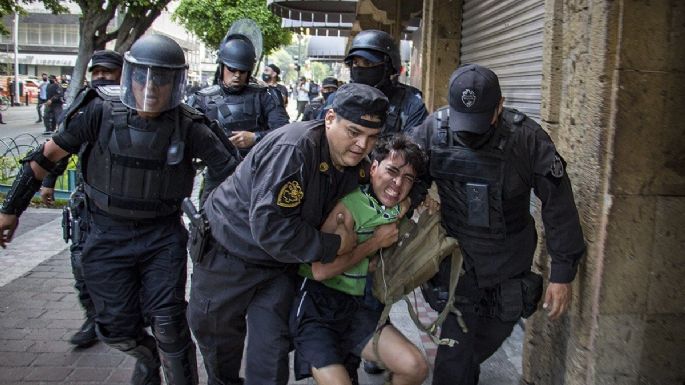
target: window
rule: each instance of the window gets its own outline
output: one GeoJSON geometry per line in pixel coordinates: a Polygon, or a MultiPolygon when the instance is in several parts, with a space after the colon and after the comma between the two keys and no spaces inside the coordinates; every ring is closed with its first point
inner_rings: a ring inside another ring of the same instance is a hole
{"type": "Polygon", "coordinates": [[[44,24],[42,25],[41,26],[41,36],[40,41],[41,45],[45,46],[49,46],[53,44],[52,33],[52,25],[50,24],[44,24]]]}
{"type": "Polygon", "coordinates": [[[40,45],[40,25],[38,24],[26,24],[27,34],[27,44],[30,45],[40,45]]]}
{"type": "Polygon", "coordinates": [[[71,24],[69,25],[65,25],[66,29],[66,46],[73,46],[77,47],[79,44],[79,26],[75,24],[71,24]]]}

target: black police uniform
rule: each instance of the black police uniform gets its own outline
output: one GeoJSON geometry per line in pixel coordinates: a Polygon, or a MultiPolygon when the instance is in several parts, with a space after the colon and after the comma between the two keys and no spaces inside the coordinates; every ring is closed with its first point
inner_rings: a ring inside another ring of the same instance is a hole
{"type": "MultiPolygon", "coordinates": [[[[389,87],[381,89],[388,97],[390,104],[388,115],[382,134],[388,134],[402,132],[407,132],[411,129],[421,124],[428,117],[428,112],[422,99],[421,91],[414,87],[400,83],[396,83],[389,87]]],[[[318,120],[323,118],[335,99],[337,92],[330,95],[327,100],[324,107],[320,110],[317,116],[318,120]]]]}
{"type": "Polygon", "coordinates": [[[332,164],[323,121],[292,123],[273,132],[253,149],[230,178],[211,193],[204,207],[215,241],[210,250],[200,263],[194,265],[189,306],[189,322],[204,358],[210,384],[238,384],[246,328],[245,319],[246,314],[250,333],[245,372],[247,385],[286,384],[289,372],[287,354],[290,348],[288,325],[289,311],[295,293],[296,272],[299,262],[332,261],[340,245],[340,239],[337,235],[321,233],[318,229],[340,198],[354,189],[365,174],[365,164],[338,171],[332,164]]]}
{"type": "Polygon", "coordinates": [[[71,153],[77,153],[85,143],[87,148],[82,154],[82,168],[91,219],[89,235],[83,247],[82,263],[85,280],[95,306],[98,336],[105,342],[135,357],[153,371],[156,359],[154,353],[157,347],[169,383],[183,383],[196,371],[193,345],[185,318],[186,246],[187,232],[180,218],[180,203],[182,198],[190,195],[195,174],[192,158],[201,158],[208,167],[208,184],[210,188],[217,185],[233,171],[237,162],[226,147],[204,123],[206,119],[198,112],[182,105],[165,112],[153,119],[144,120],[118,100],[118,87],[106,87],[107,98],[96,98],[67,119],[64,128],[51,138],[58,146],[71,153]],[[156,340],[143,332],[144,316],[151,324],[156,340]]]}
{"type": "MultiPolygon", "coordinates": [[[[204,113],[211,120],[217,120],[226,133],[230,137],[234,131],[247,131],[254,132],[256,142],[260,141],[263,136],[277,128],[289,123],[289,118],[282,104],[280,96],[276,94],[275,98],[271,93],[277,93],[277,90],[251,83],[236,93],[225,92],[220,85],[211,86],[199,91],[189,100],[189,104],[204,113]]],[[[250,149],[240,149],[243,157],[250,149]]]]}
{"type": "MultiPolygon", "coordinates": [[[[420,126],[414,130],[414,137],[430,154],[430,176],[437,184],[441,202],[442,222],[449,235],[457,238],[464,256],[464,274],[458,282],[456,307],[461,310],[469,333],[463,333],[454,314],[450,314],[442,326],[441,337],[460,341],[455,347],[439,346],[435,364],[433,384],[477,384],[479,374],[479,365],[498,349],[520,317],[530,315],[535,308],[542,292],[542,281],[530,286],[530,270],[537,241],[535,224],[530,212],[530,189],[542,202],[542,215],[548,251],[552,257],[551,282],[565,283],[574,280],[579,260],[585,252],[585,246],[569,178],[565,171],[565,164],[547,133],[535,122],[518,111],[505,108],[500,117],[498,125],[484,145],[476,150],[463,145],[448,127],[449,108],[442,108],[435,112],[420,126]]],[[[447,287],[448,282],[444,280],[441,284],[447,287]]]]}

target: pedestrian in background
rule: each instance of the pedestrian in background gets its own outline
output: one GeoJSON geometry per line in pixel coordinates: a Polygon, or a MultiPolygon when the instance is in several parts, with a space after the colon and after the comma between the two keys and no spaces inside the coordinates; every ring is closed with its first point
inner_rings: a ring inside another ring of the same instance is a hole
{"type": "Polygon", "coordinates": [[[35,123],[40,123],[43,119],[43,115],[41,111],[42,106],[47,100],[47,87],[49,84],[48,80],[48,76],[46,73],[42,73],[42,81],[39,86],[38,98],[38,102],[36,107],[38,118],[35,123]]]}
{"type": "Polygon", "coordinates": [[[287,108],[288,100],[288,89],[283,85],[279,83],[281,71],[279,67],[272,63],[266,66],[262,75],[262,79],[269,87],[274,89],[278,91],[281,95],[282,101],[283,106],[287,108]]]}
{"type": "Polygon", "coordinates": [[[298,113],[295,119],[295,121],[301,118],[304,114],[304,110],[307,104],[310,100],[309,95],[309,84],[307,81],[306,77],[302,76],[299,81],[296,87],[295,91],[297,95],[296,97],[297,101],[297,111],[298,113]]]}
{"type": "Polygon", "coordinates": [[[46,97],[44,117],[45,130],[44,134],[51,134],[55,132],[58,118],[62,114],[63,98],[63,89],[60,83],[58,83],[56,75],[49,75],[49,83],[46,89],[46,97]]]}

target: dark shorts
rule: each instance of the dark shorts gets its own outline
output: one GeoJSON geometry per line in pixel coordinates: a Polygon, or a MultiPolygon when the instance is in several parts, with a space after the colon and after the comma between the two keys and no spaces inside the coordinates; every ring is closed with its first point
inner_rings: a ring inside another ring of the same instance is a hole
{"type": "Polygon", "coordinates": [[[294,367],[295,377],[298,380],[311,376],[311,367],[320,368],[335,364],[343,364],[349,354],[360,356],[362,350],[373,336],[382,311],[370,309],[364,305],[363,297],[357,297],[329,288],[318,282],[307,279],[303,284],[296,298],[291,312],[290,327],[295,348],[295,363],[294,367]]]}

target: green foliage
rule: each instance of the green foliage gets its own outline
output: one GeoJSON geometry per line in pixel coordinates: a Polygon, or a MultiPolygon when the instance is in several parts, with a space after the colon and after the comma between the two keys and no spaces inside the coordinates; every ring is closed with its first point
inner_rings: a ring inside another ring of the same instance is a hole
{"type": "Polygon", "coordinates": [[[322,80],[326,77],[330,76],[333,72],[329,64],[320,62],[311,62],[309,65],[309,70],[311,73],[311,79],[320,84],[322,80]]]}
{"type": "Polygon", "coordinates": [[[208,47],[217,47],[234,21],[244,18],[249,18],[253,20],[259,25],[263,35],[264,45],[263,50],[264,54],[268,55],[282,45],[289,44],[291,40],[291,32],[281,28],[281,19],[270,12],[266,6],[266,0],[182,0],[174,14],[174,19],[198,36],[208,47]]]}
{"type": "MultiPolygon", "coordinates": [[[[28,4],[42,2],[46,9],[54,14],[63,13],[67,12],[67,8],[61,5],[59,0],[23,0],[19,1],[9,0],[0,0],[0,18],[6,16],[14,14],[16,12],[24,16],[26,13],[21,4],[28,4]]],[[[0,34],[7,35],[10,33],[11,23],[8,27],[4,23],[0,25],[0,34]]]]}

